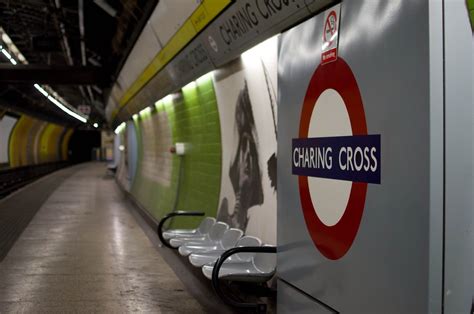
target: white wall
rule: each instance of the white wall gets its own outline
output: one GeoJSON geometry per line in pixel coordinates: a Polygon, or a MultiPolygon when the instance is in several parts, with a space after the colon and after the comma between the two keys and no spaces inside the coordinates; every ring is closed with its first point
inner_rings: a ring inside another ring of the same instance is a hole
{"type": "Polygon", "coordinates": [[[199,5],[200,1],[198,0],[161,0],[154,11],[150,18],[150,22],[162,45],[164,46],[169,40],[178,30],[199,5]]]}

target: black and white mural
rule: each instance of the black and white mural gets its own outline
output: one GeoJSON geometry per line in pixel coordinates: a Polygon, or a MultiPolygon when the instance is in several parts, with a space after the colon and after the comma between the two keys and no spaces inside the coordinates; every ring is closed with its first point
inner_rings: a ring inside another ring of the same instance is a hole
{"type": "Polygon", "coordinates": [[[237,100],[235,112],[235,130],[236,144],[235,151],[232,155],[232,160],[229,168],[228,175],[231,182],[235,197],[234,208],[230,214],[228,201],[225,196],[222,200],[221,210],[219,212],[219,219],[228,222],[233,226],[241,229],[246,230],[248,222],[248,210],[253,206],[262,205],[264,201],[264,197],[262,185],[262,175],[259,163],[258,134],[257,135],[247,84],[245,81],[244,87],[240,92],[237,100]]]}
{"type": "Polygon", "coordinates": [[[220,69],[215,71],[214,76],[215,89],[219,108],[222,144],[222,171],[220,204],[217,219],[228,222],[231,226],[244,230],[248,234],[257,236],[267,243],[276,244],[276,124],[277,114],[276,110],[277,72],[277,38],[274,37],[243,54],[240,58],[220,69]]]}

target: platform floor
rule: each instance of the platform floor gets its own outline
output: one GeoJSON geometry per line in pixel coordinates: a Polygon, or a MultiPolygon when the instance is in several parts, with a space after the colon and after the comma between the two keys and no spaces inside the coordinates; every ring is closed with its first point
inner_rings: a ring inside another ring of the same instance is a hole
{"type": "MultiPolygon", "coordinates": [[[[124,203],[122,193],[112,178],[106,176],[106,166],[100,162],[75,166],[74,172],[57,187],[42,206],[0,264],[0,313],[126,313],[130,312],[149,313],[206,313],[204,309],[186,290],[183,284],[157,251],[124,203]]],[[[0,202],[0,212],[4,203],[0,202]]]]}

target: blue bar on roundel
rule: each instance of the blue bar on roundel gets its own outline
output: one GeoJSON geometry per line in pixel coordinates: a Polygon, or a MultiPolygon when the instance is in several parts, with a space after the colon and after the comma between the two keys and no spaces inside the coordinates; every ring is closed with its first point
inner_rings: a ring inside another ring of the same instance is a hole
{"type": "Polygon", "coordinates": [[[292,144],[292,174],[300,176],[317,177],[368,183],[380,184],[381,180],[381,139],[380,135],[358,135],[356,136],[346,136],[303,138],[293,139],[292,144]]]}

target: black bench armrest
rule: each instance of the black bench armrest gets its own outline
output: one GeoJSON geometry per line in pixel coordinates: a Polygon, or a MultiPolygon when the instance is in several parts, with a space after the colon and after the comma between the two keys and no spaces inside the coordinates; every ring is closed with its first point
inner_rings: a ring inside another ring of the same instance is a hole
{"type": "Polygon", "coordinates": [[[229,297],[224,293],[220,287],[219,276],[219,271],[226,259],[235,254],[242,253],[277,253],[277,248],[274,246],[252,246],[250,247],[238,247],[232,248],[224,252],[217,260],[213,269],[212,276],[212,285],[215,291],[222,300],[226,303],[232,306],[241,308],[252,309],[259,313],[266,313],[266,304],[248,303],[238,302],[229,297]]]}
{"type": "Polygon", "coordinates": [[[163,235],[163,227],[166,221],[174,217],[179,216],[204,216],[205,214],[204,212],[192,211],[177,211],[169,213],[162,218],[159,223],[157,229],[158,236],[163,245],[169,248],[174,249],[164,238],[163,235]]]}

